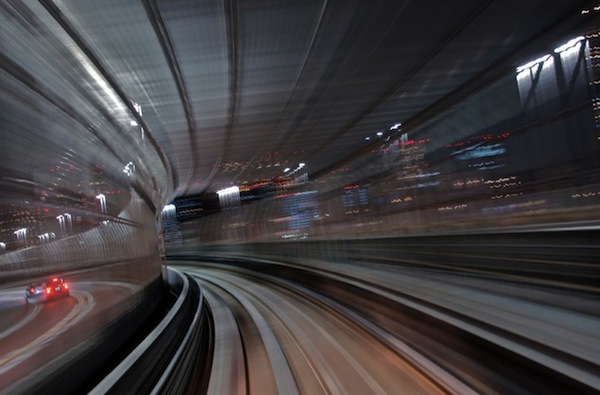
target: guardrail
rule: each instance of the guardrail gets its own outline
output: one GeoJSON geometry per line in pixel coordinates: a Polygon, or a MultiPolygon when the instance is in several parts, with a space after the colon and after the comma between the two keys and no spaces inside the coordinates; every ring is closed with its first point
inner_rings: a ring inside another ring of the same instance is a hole
{"type": "MultiPolygon", "coordinates": [[[[301,264],[315,260],[330,262],[365,262],[369,264],[399,265],[448,271],[454,273],[472,273],[511,276],[511,280],[565,287],[595,288],[598,283],[600,268],[600,227],[589,227],[574,226],[553,229],[494,233],[480,233],[402,237],[389,237],[328,240],[296,240],[287,242],[214,245],[202,245],[203,256],[237,256],[244,259],[253,258],[279,260],[301,264]]],[[[188,252],[195,254],[195,248],[172,248],[168,255],[172,257],[182,257],[188,252]]]]}
{"type": "Polygon", "coordinates": [[[112,393],[161,393],[167,392],[172,394],[185,393],[189,380],[197,365],[203,358],[198,359],[198,355],[208,357],[210,353],[208,349],[203,353],[198,352],[202,345],[211,348],[206,339],[210,338],[207,312],[199,286],[195,280],[173,269],[169,269],[168,276],[172,291],[178,292],[177,300],[167,314],[142,342],[88,393],[92,395],[112,393]],[[184,327],[188,327],[188,331],[181,331],[184,327]]]}

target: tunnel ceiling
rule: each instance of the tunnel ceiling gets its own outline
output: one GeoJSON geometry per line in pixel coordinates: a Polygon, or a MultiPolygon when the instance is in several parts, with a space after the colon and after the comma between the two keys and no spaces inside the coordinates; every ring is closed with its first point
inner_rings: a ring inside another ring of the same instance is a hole
{"type": "MultiPolygon", "coordinates": [[[[389,129],[398,122],[410,128],[456,100],[559,43],[573,33],[584,30],[594,16],[589,2],[533,0],[461,1],[433,1],[221,0],[105,0],[43,0],[28,8],[11,1],[10,14],[43,22],[64,45],[81,53],[106,83],[92,89],[112,91],[140,106],[144,131],[163,151],[173,175],[173,198],[193,195],[234,185],[250,185],[291,173],[303,162],[309,176],[331,169],[396,131],[389,129]]],[[[60,84],[61,74],[47,84],[60,84]]]]}

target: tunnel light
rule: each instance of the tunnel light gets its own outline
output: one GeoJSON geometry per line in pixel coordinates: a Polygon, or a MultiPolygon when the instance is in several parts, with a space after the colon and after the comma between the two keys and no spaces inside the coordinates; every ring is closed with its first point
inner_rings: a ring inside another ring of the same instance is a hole
{"type": "Polygon", "coordinates": [[[219,198],[220,207],[224,209],[233,207],[237,207],[241,204],[239,187],[234,186],[216,191],[219,198]]]}
{"type": "Polygon", "coordinates": [[[116,93],[113,88],[109,85],[102,75],[97,71],[96,67],[84,53],[74,49],[73,54],[89,75],[101,89],[113,102],[118,109],[124,109],[124,104],[120,98],[116,93]]]}
{"type": "Polygon", "coordinates": [[[134,163],[130,161],[125,166],[123,170],[123,174],[124,172],[129,178],[133,178],[136,168],[135,170],[135,165],[134,163]]]}
{"type": "Polygon", "coordinates": [[[17,230],[13,233],[16,235],[17,239],[18,242],[24,244],[26,247],[27,245],[27,228],[22,228],[17,230]]]}
{"type": "Polygon", "coordinates": [[[132,102],[135,110],[140,116],[144,115],[142,113],[142,109],[141,105],[135,102],[132,102]]]}
{"type": "Polygon", "coordinates": [[[163,208],[163,212],[165,212],[174,211],[175,209],[175,205],[173,204],[169,204],[167,205],[163,208]]]}
{"type": "Polygon", "coordinates": [[[516,71],[517,73],[521,73],[521,72],[532,68],[536,66],[544,63],[550,59],[552,57],[548,54],[541,57],[527,63],[521,66],[517,67],[516,71]]]}
{"type": "Polygon", "coordinates": [[[73,232],[73,226],[72,215],[69,213],[62,213],[64,214],[60,217],[63,217],[62,224],[64,227],[65,232],[72,234],[73,232]]]}
{"type": "Polygon", "coordinates": [[[390,130],[399,130],[402,125],[402,123],[397,123],[391,127],[390,126],[390,130]]]}
{"type": "Polygon", "coordinates": [[[304,163],[299,163],[297,167],[295,169],[285,168],[287,169],[283,171],[285,172],[286,176],[290,176],[295,173],[299,171],[305,167],[307,165],[304,163]]]}
{"type": "Polygon", "coordinates": [[[161,213],[161,214],[163,221],[167,222],[172,221],[176,219],[176,206],[173,204],[169,204],[165,206],[164,207],[161,213]]]}
{"type": "Polygon", "coordinates": [[[225,195],[234,193],[238,192],[239,194],[239,187],[235,186],[231,187],[230,187],[217,191],[218,196],[219,195],[225,195]]]}
{"type": "Polygon", "coordinates": [[[558,54],[569,50],[578,46],[585,38],[586,37],[580,36],[570,40],[566,43],[554,49],[554,52],[558,54]]]}
{"type": "Polygon", "coordinates": [[[42,243],[46,243],[50,241],[53,238],[51,234],[47,232],[43,234],[37,236],[38,240],[42,243]]]}
{"type": "Polygon", "coordinates": [[[377,131],[377,136],[379,137],[383,136],[383,132],[379,131],[378,133],[377,131]]]}
{"type": "Polygon", "coordinates": [[[101,194],[100,194],[96,196],[96,200],[97,199],[100,201],[101,211],[104,214],[106,214],[107,210],[106,202],[106,198],[105,195],[101,194]]]}
{"type": "Polygon", "coordinates": [[[173,204],[168,204],[163,208],[162,213],[165,216],[171,216],[175,215],[176,211],[176,206],[173,204]]]}
{"type": "MultiPolygon", "coordinates": [[[[140,118],[142,117],[142,109],[141,105],[135,102],[132,102],[135,111],[139,114],[140,118]]],[[[140,127],[141,138],[143,147],[145,147],[145,132],[143,127],[140,127]]],[[[134,120],[135,121],[131,121],[131,126],[139,126],[139,124],[134,120]]]]}

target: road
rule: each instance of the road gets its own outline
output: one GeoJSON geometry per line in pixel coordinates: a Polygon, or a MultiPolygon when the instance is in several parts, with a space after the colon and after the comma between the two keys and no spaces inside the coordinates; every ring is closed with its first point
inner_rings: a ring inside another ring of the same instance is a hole
{"type": "Polygon", "coordinates": [[[70,356],[69,352],[83,345],[103,325],[115,318],[114,304],[131,297],[137,288],[129,283],[110,281],[70,281],[70,296],[36,303],[27,303],[25,299],[25,286],[2,289],[0,293],[0,312],[2,319],[0,326],[0,392],[38,369],[51,369],[56,367],[57,361],[64,362],[64,358],[70,356]]]}

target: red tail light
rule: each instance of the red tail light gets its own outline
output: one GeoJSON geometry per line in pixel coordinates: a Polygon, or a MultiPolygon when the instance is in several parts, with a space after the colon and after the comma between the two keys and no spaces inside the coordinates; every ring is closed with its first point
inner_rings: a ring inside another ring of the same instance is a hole
{"type": "Polygon", "coordinates": [[[69,287],[70,286],[66,283],[63,284],[64,289],[68,289],[69,287]]]}
{"type": "Polygon", "coordinates": [[[46,287],[46,293],[49,294],[51,293],[51,288],[50,287],[46,287]]]}

